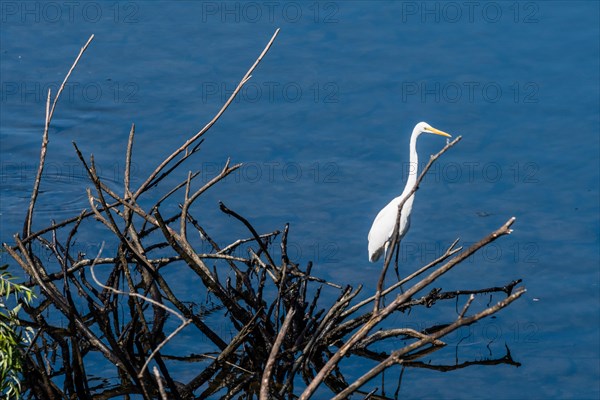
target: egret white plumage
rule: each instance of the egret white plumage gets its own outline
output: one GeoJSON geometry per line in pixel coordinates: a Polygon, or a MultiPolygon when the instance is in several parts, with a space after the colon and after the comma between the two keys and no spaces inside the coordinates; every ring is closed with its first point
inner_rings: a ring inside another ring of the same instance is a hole
{"type": "MultiPolygon", "coordinates": [[[[418,161],[418,156],[416,148],[417,138],[423,133],[429,133],[447,137],[451,137],[451,135],[435,128],[424,122],[419,122],[414,128],[410,140],[410,166],[409,173],[405,187],[401,195],[395,198],[378,213],[373,223],[368,236],[368,249],[370,262],[376,262],[384,252],[387,252],[397,219],[398,206],[403,199],[410,193],[417,179],[418,161]]],[[[399,240],[405,235],[410,225],[410,215],[414,199],[414,192],[404,204],[401,211],[399,231],[399,240]]]]}

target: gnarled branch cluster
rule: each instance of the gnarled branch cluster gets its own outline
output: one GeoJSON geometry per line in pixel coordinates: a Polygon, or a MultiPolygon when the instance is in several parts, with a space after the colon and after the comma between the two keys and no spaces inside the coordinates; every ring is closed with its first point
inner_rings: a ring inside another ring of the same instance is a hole
{"type": "MultiPolygon", "coordinates": [[[[90,209],[33,233],[34,212],[48,144],[48,129],[60,92],[51,103],[50,91],[39,168],[22,235],[14,235],[14,244],[3,246],[30,279],[27,285],[40,292],[39,303],[25,304],[22,322],[37,332],[24,356],[29,397],[61,399],[81,398],[108,399],[136,393],[147,399],[185,399],[215,397],[272,398],[310,398],[322,382],[340,399],[360,390],[367,381],[392,365],[424,367],[416,360],[443,346],[443,336],[504,308],[525,293],[516,280],[504,286],[473,290],[442,291],[439,287],[423,293],[437,279],[483,247],[511,231],[514,218],[466,250],[456,246],[458,239],[438,258],[396,284],[384,288],[385,274],[393,253],[389,253],[378,285],[372,296],[355,301],[362,289],[339,285],[313,276],[311,262],[302,268],[287,255],[288,224],[280,231],[258,232],[249,220],[220,203],[220,210],[246,228],[249,236],[226,244],[216,242],[193,212],[195,203],[201,195],[241,166],[227,161],[222,170],[209,181],[195,189],[198,172],[192,172],[165,193],[156,184],[178,173],[184,162],[199,151],[205,133],[225,111],[273,43],[277,31],[217,115],[204,128],[164,159],[139,187],[132,189],[130,171],[135,131],[132,125],[125,157],[126,165],[122,190],[116,191],[98,175],[93,156],[87,159],[75,143],[74,148],[92,184],[87,193],[90,209]],[[422,330],[392,327],[383,323],[389,316],[416,307],[432,307],[436,302],[468,296],[461,312],[445,325],[422,330]],[[107,244],[96,254],[77,253],[72,248],[81,230],[104,228],[107,244]],[[371,360],[377,365],[353,382],[347,382],[339,363],[347,354],[371,360]],[[475,313],[469,313],[474,294],[493,293],[503,297],[497,303],[475,313]],[[193,277],[197,290],[187,298],[177,293],[178,277],[193,277]],[[377,349],[379,344],[391,338],[404,340],[404,346],[390,353],[377,349]],[[209,321],[216,316],[227,322],[230,334],[219,332],[209,321]],[[335,301],[322,305],[321,294],[324,289],[338,292],[335,301]],[[40,244],[51,252],[53,260],[41,259],[34,244],[40,244]],[[180,371],[183,362],[192,375],[184,380],[173,371],[180,371]],[[205,337],[202,347],[181,337],[205,337]],[[176,213],[163,206],[174,201],[180,204],[176,213]],[[101,386],[93,379],[100,368],[104,382],[101,386]],[[210,250],[198,251],[198,237],[210,250]],[[244,247],[247,255],[239,255],[244,247]]],[[[89,39],[72,66],[69,76],[93,38],[89,39]]],[[[496,362],[515,364],[509,353],[496,362]]],[[[449,143],[430,163],[457,142],[449,143]]]]}

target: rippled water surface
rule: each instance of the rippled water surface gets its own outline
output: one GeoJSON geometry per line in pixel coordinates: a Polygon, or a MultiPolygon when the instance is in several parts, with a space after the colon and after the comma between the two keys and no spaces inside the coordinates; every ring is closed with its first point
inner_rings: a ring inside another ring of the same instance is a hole
{"type": "MultiPolygon", "coordinates": [[[[415,368],[405,371],[398,396],[413,398],[599,398],[599,342],[599,6],[597,2],[196,2],[87,2],[78,3],[1,2],[1,147],[0,194],[1,240],[10,242],[12,234],[20,230],[37,166],[47,89],[58,87],[78,51],[92,33],[96,36],[74,73],[59,105],[51,131],[47,166],[34,225],[38,227],[71,216],[87,205],[84,188],[90,185],[71,145],[74,140],[86,155],[94,154],[101,176],[116,187],[122,183],[125,147],[131,123],[136,123],[133,180],[138,185],[159,161],[212,118],[278,26],[280,36],[234,104],[210,131],[197,157],[185,168],[202,170],[201,179],[209,180],[228,158],[245,165],[224,183],[208,191],[199,204],[198,216],[217,241],[227,242],[247,233],[218,211],[218,200],[253,221],[261,232],[279,228],[290,221],[293,258],[303,263],[314,259],[316,275],[373,290],[380,265],[367,263],[366,236],[375,215],[389,200],[401,192],[408,168],[408,138],[414,124],[422,120],[464,139],[433,167],[416,196],[410,231],[402,245],[402,268],[413,270],[440,254],[457,236],[469,245],[516,215],[515,231],[455,270],[441,283],[445,290],[500,285],[521,277],[529,292],[505,311],[449,338],[449,345],[423,361],[447,365],[504,357],[507,347],[518,366],[475,366],[444,373],[415,368]]],[[[436,314],[401,316],[393,323],[418,326],[449,320],[457,314],[454,303],[436,314]]],[[[444,145],[443,138],[420,137],[421,162],[444,145]]],[[[400,370],[392,368],[385,374],[387,395],[396,390],[400,370]]],[[[98,249],[98,237],[90,235],[83,247],[98,249]]],[[[182,280],[177,291],[194,293],[189,281],[182,280]]],[[[183,179],[183,174],[164,184],[164,188],[183,179]]],[[[488,303],[488,297],[476,299],[480,306],[488,303]]],[[[364,366],[355,366],[357,377],[364,366]]]]}

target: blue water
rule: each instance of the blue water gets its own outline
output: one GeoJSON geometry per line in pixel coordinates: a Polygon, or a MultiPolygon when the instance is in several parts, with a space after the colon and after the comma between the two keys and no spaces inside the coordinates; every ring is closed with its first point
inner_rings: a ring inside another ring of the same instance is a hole
{"type": "MultiPolygon", "coordinates": [[[[421,119],[464,139],[435,165],[416,196],[410,231],[403,242],[402,268],[412,271],[438,254],[457,237],[469,245],[516,215],[515,231],[455,270],[439,284],[448,290],[500,285],[521,277],[529,292],[509,308],[464,332],[468,338],[450,337],[449,346],[424,360],[443,365],[504,356],[505,343],[520,366],[472,367],[444,373],[413,368],[403,373],[401,397],[504,398],[596,398],[600,395],[599,278],[599,3],[595,2],[248,2],[200,2],[52,3],[2,1],[1,6],[0,239],[11,242],[12,233],[20,231],[39,155],[46,91],[59,86],[75,55],[92,33],[96,36],[73,75],[51,128],[47,169],[34,227],[70,216],[87,205],[83,187],[90,186],[70,144],[74,140],[86,155],[94,153],[101,175],[116,187],[122,182],[125,144],[131,124],[136,123],[133,181],[138,184],[157,163],[210,120],[278,27],[279,37],[237,100],[206,137],[199,156],[185,168],[202,170],[201,180],[209,180],[228,158],[245,164],[239,173],[206,193],[197,205],[197,218],[223,244],[247,233],[218,210],[218,200],[250,219],[262,233],[291,223],[290,241],[297,261],[314,260],[317,275],[373,290],[380,266],[367,263],[366,236],[375,214],[401,191],[406,177],[409,133],[421,119]]],[[[456,315],[452,303],[435,315],[412,315],[411,325],[447,321],[456,315]]],[[[421,162],[441,148],[445,141],[438,137],[420,137],[421,162]]],[[[386,373],[386,394],[395,391],[400,370],[393,368],[386,373]]],[[[98,249],[98,239],[90,234],[84,249],[98,249]]],[[[192,290],[182,281],[176,289],[183,293],[192,290]]],[[[184,178],[184,172],[163,187],[184,178]]],[[[350,374],[365,372],[356,365],[350,374]]],[[[488,298],[477,299],[483,307],[488,298]]]]}

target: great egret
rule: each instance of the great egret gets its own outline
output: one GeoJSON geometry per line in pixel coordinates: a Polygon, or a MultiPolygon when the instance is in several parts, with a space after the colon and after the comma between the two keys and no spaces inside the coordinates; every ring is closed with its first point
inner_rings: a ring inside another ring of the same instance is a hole
{"type": "MultiPolygon", "coordinates": [[[[447,133],[439,130],[424,122],[419,122],[414,128],[410,140],[410,166],[408,178],[404,190],[400,196],[395,198],[378,213],[373,223],[368,236],[368,249],[370,262],[376,262],[384,252],[387,252],[396,222],[399,203],[409,194],[417,180],[418,156],[416,149],[417,138],[423,133],[430,133],[448,137],[452,137],[447,133]]],[[[410,215],[414,199],[414,193],[404,204],[401,213],[399,232],[399,240],[405,235],[410,225],[410,215]]]]}

